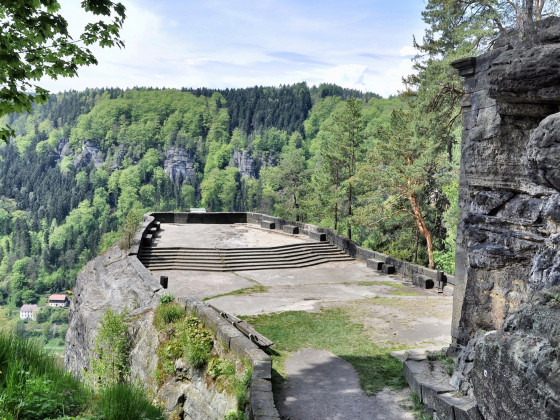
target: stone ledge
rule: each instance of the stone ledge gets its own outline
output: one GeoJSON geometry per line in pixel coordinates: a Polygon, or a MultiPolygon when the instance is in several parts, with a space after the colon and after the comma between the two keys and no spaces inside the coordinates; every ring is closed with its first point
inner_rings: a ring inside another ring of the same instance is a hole
{"type": "Polygon", "coordinates": [[[405,360],[403,366],[405,378],[411,389],[418,397],[424,406],[426,412],[430,413],[434,418],[441,419],[466,420],[482,420],[476,401],[473,397],[464,396],[459,394],[449,383],[449,377],[443,370],[444,368],[436,361],[426,360],[405,360]]]}

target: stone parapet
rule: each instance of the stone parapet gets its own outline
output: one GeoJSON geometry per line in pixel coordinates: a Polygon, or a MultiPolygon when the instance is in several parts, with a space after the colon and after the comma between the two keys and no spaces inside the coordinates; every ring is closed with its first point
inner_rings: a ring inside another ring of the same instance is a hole
{"type": "Polygon", "coordinates": [[[207,305],[199,299],[194,297],[182,297],[177,299],[189,311],[204,322],[205,326],[214,332],[217,339],[221,341],[225,347],[239,359],[245,359],[249,361],[252,367],[252,380],[249,398],[250,418],[257,420],[281,420],[274,403],[271,380],[272,370],[272,362],[270,356],[263,351],[254,343],[236,328],[229,323],[214,309],[207,305]]]}

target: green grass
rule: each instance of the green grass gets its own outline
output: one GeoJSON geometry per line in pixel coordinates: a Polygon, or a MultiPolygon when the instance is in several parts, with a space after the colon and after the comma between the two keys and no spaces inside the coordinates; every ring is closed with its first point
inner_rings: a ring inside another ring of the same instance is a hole
{"type": "Polygon", "coordinates": [[[204,301],[221,297],[225,296],[238,295],[242,295],[258,293],[263,293],[267,292],[269,288],[265,286],[261,285],[257,285],[251,287],[239,289],[229,292],[221,294],[216,295],[202,299],[204,301]]]}
{"type": "Polygon", "coordinates": [[[55,361],[54,357],[44,350],[38,341],[26,340],[11,333],[0,333],[0,418],[55,418],[65,414],[77,414],[84,408],[88,398],[88,390],[76,379],[71,375],[63,370],[55,361]]]}
{"type": "Polygon", "coordinates": [[[275,342],[274,350],[271,355],[273,359],[273,380],[275,387],[279,386],[283,376],[283,364],[286,357],[292,352],[305,348],[310,348],[327,350],[351,363],[356,370],[360,378],[360,385],[366,394],[372,395],[387,387],[393,389],[400,389],[406,386],[401,362],[390,355],[392,351],[405,349],[405,346],[395,345],[380,346],[367,338],[362,324],[351,321],[349,314],[339,308],[324,310],[318,313],[299,312],[288,312],[247,317],[248,322],[252,323],[260,333],[275,342]]]}
{"type": "Polygon", "coordinates": [[[397,291],[393,291],[391,294],[395,296],[418,296],[418,293],[411,291],[399,290],[395,290],[397,291]]]}
{"type": "Polygon", "coordinates": [[[387,281],[377,281],[376,284],[381,284],[389,287],[396,288],[404,288],[405,286],[401,284],[387,281]]]}
{"type": "Polygon", "coordinates": [[[117,384],[105,389],[100,393],[99,398],[95,405],[95,410],[104,420],[135,420],[139,419],[152,420],[158,420],[163,419],[162,410],[152,405],[147,398],[143,390],[134,386],[123,384],[117,384]]]}

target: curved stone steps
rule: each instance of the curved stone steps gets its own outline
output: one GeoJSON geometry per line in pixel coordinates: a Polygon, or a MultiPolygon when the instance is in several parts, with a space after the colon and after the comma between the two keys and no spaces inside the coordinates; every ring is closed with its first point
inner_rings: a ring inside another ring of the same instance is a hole
{"type": "Polygon", "coordinates": [[[221,271],[238,271],[305,267],[335,261],[352,261],[352,258],[333,245],[326,243],[304,243],[274,247],[217,249],[213,248],[183,248],[177,247],[155,248],[142,248],[138,256],[141,262],[149,269],[153,271],[174,270],[221,271]]]}

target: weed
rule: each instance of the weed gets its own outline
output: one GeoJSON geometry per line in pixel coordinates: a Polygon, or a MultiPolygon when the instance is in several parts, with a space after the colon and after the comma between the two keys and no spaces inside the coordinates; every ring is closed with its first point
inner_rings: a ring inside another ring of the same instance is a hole
{"type": "Polygon", "coordinates": [[[159,296],[159,303],[160,305],[164,305],[169,303],[174,302],[174,298],[173,294],[169,293],[165,293],[159,296]]]}
{"type": "Polygon", "coordinates": [[[77,414],[85,408],[89,392],[77,379],[56,365],[53,357],[43,350],[38,342],[21,338],[10,333],[0,333],[0,418],[48,418],[59,417],[65,414],[77,414]]]}
{"type": "Polygon", "coordinates": [[[223,420],[247,420],[248,418],[244,412],[239,410],[230,410],[226,415],[223,420]]]}
{"type": "Polygon", "coordinates": [[[446,356],[445,350],[441,350],[437,352],[432,352],[428,353],[427,358],[430,361],[439,361],[445,369],[446,373],[450,376],[452,376],[454,371],[455,365],[455,361],[451,358],[446,356]]]}
{"type": "Polygon", "coordinates": [[[158,330],[164,329],[167,324],[173,323],[185,317],[186,313],[184,309],[177,303],[173,301],[158,305],[155,311],[154,316],[154,324],[158,330]]]}

